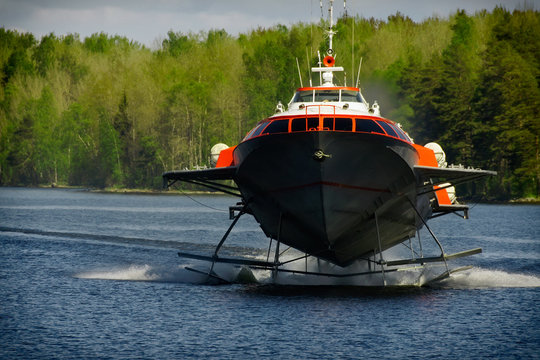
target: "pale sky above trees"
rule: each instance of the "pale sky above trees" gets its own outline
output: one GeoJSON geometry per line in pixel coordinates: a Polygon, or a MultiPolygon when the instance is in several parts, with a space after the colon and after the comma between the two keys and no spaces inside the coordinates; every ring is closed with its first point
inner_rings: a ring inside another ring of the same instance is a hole
{"type": "MultiPolygon", "coordinates": [[[[37,38],[53,32],[58,36],[70,33],[79,33],[83,38],[98,32],[124,36],[150,47],[161,42],[169,30],[182,33],[205,31],[212,29],[224,29],[229,33],[234,35],[254,29],[260,26],[267,27],[277,24],[289,25],[300,21],[305,22],[317,21],[322,16],[318,0],[142,0],[0,0],[0,27],[33,33],[37,38]]],[[[497,5],[502,5],[508,10],[530,8],[538,10],[540,6],[540,0],[362,0],[347,0],[347,10],[349,14],[386,20],[388,16],[400,12],[418,22],[433,16],[445,17],[459,9],[465,9],[471,16],[476,11],[483,9],[490,11],[497,5]]],[[[335,9],[337,17],[343,14],[343,0],[335,0],[335,9]]]]}

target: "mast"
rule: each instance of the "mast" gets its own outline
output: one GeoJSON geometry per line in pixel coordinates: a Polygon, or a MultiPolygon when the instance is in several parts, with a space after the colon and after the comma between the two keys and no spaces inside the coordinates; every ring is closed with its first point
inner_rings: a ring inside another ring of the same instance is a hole
{"type": "MultiPolygon", "coordinates": [[[[329,25],[328,30],[325,30],[325,34],[328,36],[329,43],[328,44],[329,46],[326,52],[327,56],[323,60],[324,67],[321,66],[320,57],[319,58],[319,67],[313,67],[311,71],[321,73],[320,75],[321,81],[320,86],[335,86],[333,83],[333,72],[338,71],[344,71],[343,67],[338,67],[334,66],[335,61],[334,57],[333,42],[333,37],[336,33],[333,28],[334,25],[333,20],[333,4],[334,0],[329,0],[330,5],[328,10],[329,14],[329,25]]],[[[321,2],[321,13],[322,11],[322,0],[321,2]]]]}
{"type": "Polygon", "coordinates": [[[329,28],[326,32],[328,36],[329,40],[329,48],[327,51],[328,56],[333,54],[333,35],[337,33],[333,30],[333,4],[334,0],[329,0],[330,4],[329,10],[329,28]]]}

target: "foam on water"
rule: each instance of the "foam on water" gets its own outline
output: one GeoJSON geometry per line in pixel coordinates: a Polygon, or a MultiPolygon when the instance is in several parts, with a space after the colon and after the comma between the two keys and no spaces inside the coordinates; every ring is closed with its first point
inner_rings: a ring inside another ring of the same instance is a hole
{"type": "Polygon", "coordinates": [[[457,273],[446,279],[437,282],[434,286],[443,288],[460,289],[503,288],[517,288],[540,287],[540,277],[532,275],[513,273],[509,273],[504,271],[479,268],[474,268],[467,271],[457,273]]]}
{"type": "MultiPolygon", "coordinates": [[[[506,271],[475,268],[454,273],[448,278],[437,281],[432,280],[445,273],[445,268],[441,264],[430,266],[402,267],[398,271],[386,272],[384,278],[387,286],[420,286],[425,285],[445,289],[473,289],[496,288],[527,288],[540,287],[540,277],[534,275],[504,272],[506,271]]],[[[384,281],[381,273],[363,275],[350,277],[338,278],[320,276],[279,273],[276,278],[267,277],[263,282],[272,282],[285,285],[307,285],[368,286],[382,286],[384,281]]],[[[357,273],[368,270],[366,263],[358,262],[346,269],[346,273],[357,273]]],[[[345,272],[341,270],[325,269],[324,272],[337,274],[345,272]]],[[[317,270],[308,263],[308,272],[317,270]]]]}
{"type": "MultiPolygon", "coordinates": [[[[212,283],[212,279],[206,275],[189,270],[189,268],[194,268],[204,273],[209,270],[208,265],[202,265],[197,264],[188,266],[180,266],[171,268],[163,266],[154,266],[147,264],[142,265],[131,265],[123,267],[117,267],[106,269],[95,269],[81,272],[74,275],[75,278],[86,279],[112,280],[125,281],[143,281],[166,282],[201,284],[212,283]]],[[[226,264],[216,264],[214,271],[219,274],[219,277],[232,283],[237,281],[241,268],[226,264]]]]}
{"type": "Polygon", "coordinates": [[[81,272],[73,276],[82,279],[120,280],[121,281],[148,281],[171,282],[187,282],[185,283],[197,282],[196,277],[182,267],[174,268],[161,268],[146,264],[142,265],[130,265],[126,267],[118,267],[107,269],[97,269],[81,272]]]}
{"type": "Polygon", "coordinates": [[[130,266],[121,268],[92,270],[76,274],[74,277],[84,279],[96,279],[117,280],[140,281],[152,281],[157,279],[158,275],[153,272],[151,266],[147,265],[130,265],[130,266]]]}
{"type": "MultiPolygon", "coordinates": [[[[218,277],[230,283],[246,282],[247,277],[261,284],[270,284],[308,286],[383,286],[382,273],[371,274],[349,277],[336,277],[309,275],[280,272],[274,277],[271,271],[257,271],[251,272],[245,268],[228,264],[215,264],[213,272],[218,277]]],[[[173,268],[148,265],[133,265],[108,269],[96,269],[78,273],[74,277],[82,279],[94,279],[128,281],[148,281],[199,284],[214,284],[216,279],[203,274],[209,271],[210,263],[198,262],[194,264],[184,265],[173,268]],[[202,273],[198,273],[189,269],[196,269],[202,273]]],[[[474,268],[453,274],[448,278],[428,284],[432,287],[444,289],[467,289],[540,287],[540,277],[525,274],[509,273],[504,271],[474,268]]],[[[401,269],[397,271],[385,273],[386,286],[418,286],[426,284],[445,271],[440,267],[412,267],[401,269]]],[[[308,271],[314,271],[318,269],[326,273],[335,274],[344,273],[343,269],[335,270],[330,269],[328,264],[314,266],[313,262],[308,262],[308,271]]],[[[365,271],[367,265],[359,263],[347,268],[347,273],[352,273],[365,271]]],[[[299,266],[287,266],[287,270],[300,270],[299,266]]]]}

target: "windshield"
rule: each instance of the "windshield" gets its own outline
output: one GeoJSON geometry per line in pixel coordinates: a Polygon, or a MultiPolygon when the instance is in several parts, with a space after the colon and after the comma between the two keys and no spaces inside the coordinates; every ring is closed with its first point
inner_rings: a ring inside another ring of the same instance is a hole
{"type": "Polygon", "coordinates": [[[297,91],[292,101],[296,103],[323,102],[339,102],[337,101],[346,102],[363,102],[360,92],[352,90],[345,90],[331,89],[329,90],[309,90],[297,91]],[[341,100],[340,97],[340,91],[341,93],[341,100]]]}
{"type": "Polygon", "coordinates": [[[293,102],[313,102],[313,91],[311,90],[307,90],[309,91],[300,91],[296,92],[293,102]]]}
{"type": "Polygon", "coordinates": [[[339,100],[339,90],[316,90],[315,95],[315,101],[318,102],[329,101],[334,102],[338,102],[339,100]]]}
{"type": "Polygon", "coordinates": [[[342,90],[341,99],[342,102],[362,102],[362,100],[359,92],[357,91],[346,90],[342,90]]]}

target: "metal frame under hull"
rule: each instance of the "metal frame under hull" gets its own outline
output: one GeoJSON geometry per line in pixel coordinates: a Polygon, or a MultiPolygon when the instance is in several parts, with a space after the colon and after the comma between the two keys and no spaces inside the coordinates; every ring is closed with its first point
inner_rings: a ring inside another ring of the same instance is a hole
{"type": "MultiPolygon", "coordinates": [[[[211,263],[209,270],[202,270],[187,265],[183,269],[206,276],[206,284],[219,284],[246,283],[245,277],[229,278],[220,275],[215,270],[215,264],[230,264],[242,267],[240,272],[249,268],[249,283],[259,283],[251,271],[255,270],[272,271],[272,283],[280,283],[277,279],[277,274],[284,274],[316,277],[331,280],[330,285],[382,286],[428,286],[432,283],[444,279],[457,272],[471,269],[473,266],[463,266],[452,269],[447,269],[441,273],[432,274],[430,278],[424,278],[424,272],[429,271],[428,264],[433,263],[440,263],[444,261],[481,253],[481,249],[473,249],[463,252],[447,255],[414,259],[397,260],[369,268],[373,270],[364,271],[341,269],[344,271],[336,272],[312,271],[304,270],[294,269],[283,267],[288,263],[304,259],[300,257],[291,261],[274,263],[260,260],[233,258],[212,257],[195,254],[179,252],[179,257],[202,261],[206,261],[211,263]],[[389,285],[387,281],[389,277],[401,272],[411,272],[415,272],[417,278],[414,282],[402,283],[393,283],[391,279],[389,285]],[[402,265],[412,265],[412,267],[402,267],[402,265]]],[[[318,281],[315,285],[321,285],[318,281]]]]}
{"type": "MultiPolygon", "coordinates": [[[[387,281],[389,274],[401,271],[407,272],[420,270],[417,282],[407,285],[423,286],[435,281],[443,279],[458,271],[466,270],[472,268],[468,266],[450,270],[446,261],[483,252],[480,248],[473,249],[452,254],[445,254],[444,249],[415,206],[411,202],[411,206],[424,224],[441,250],[441,255],[433,257],[424,257],[421,250],[420,257],[414,258],[415,253],[410,242],[410,247],[413,258],[387,261],[383,260],[382,249],[378,253],[378,261],[376,252],[364,260],[368,266],[368,271],[354,271],[343,268],[337,272],[326,272],[320,270],[320,257],[317,257],[318,271],[308,271],[308,258],[312,255],[308,254],[281,262],[279,257],[289,249],[280,252],[280,240],[278,239],[274,248],[274,262],[269,261],[272,244],[271,238],[266,260],[220,257],[218,253],[232,230],[242,215],[246,213],[247,205],[237,208],[231,212],[240,211],[234,217],[233,221],[215,249],[213,256],[209,256],[179,252],[179,256],[185,258],[211,262],[209,270],[199,270],[189,266],[183,267],[187,270],[202,275],[206,277],[206,283],[223,284],[237,282],[233,279],[229,280],[218,275],[215,271],[215,265],[219,263],[232,264],[238,266],[246,266],[251,270],[266,270],[272,272],[272,278],[275,283],[278,273],[285,273],[298,275],[322,277],[336,279],[351,279],[360,277],[364,278],[380,274],[381,283],[373,282],[373,278],[371,277],[371,284],[363,282],[363,286],[388,286],[387,281]],[[430,279],[420,281],[423,277],[429,263],[443,263],[446,271],[430,279]],[[305,259],[305,270],[287,268],[287,265],[300,261],[305,259]],[[400,266],[413,265],[413,268],[400,266]]],[[[377,214],[375,212],[375,224],[379,249],[381,249],[380,231],[377,214]]],[[[257,281],[249,270],[250,282],[257,281]]],[[[280,233],[282,217],[280,219],[278,234],[280,233]]],[[[393,286],[402,284],[398,282],[397,284],[389,284],[393,286]]],[[[420,251],[422,248],[419,237],[420,251]]],[[[331,285],[340,285],[335,283],[331,285]]]]}
{"type": "MultiPolygon", "coordinates": [[[[441,244],[418,211],[415,206],[411,204],[439,247],[441,251],[441,256],[429,257],[423,257],[421,242],[419,237],[420,251],[420,257],[414,257],[415,252],[410,242],[410,248],[413,258],[407,259],[384,261],[381,249],[378,254],[374,251],[372,255],[364,260],[368,267],[362,271],[344,268],[337,272],[320,271],[320,258],[317,257],[318,271],[308,271],[308,258],[312,255],[308,254],[281,262],[280,258],[289,248],[280,253],[280,242],[278,237],[274,250],[274,261],[270,262],[270,251],[272,247],[272,238],[269,245],[267,260],[219,257],[218,253],[233,228],[241,216],[246,213],[246,205],[240,208],[233,221],[217,246],[213,255],[209,256],[179,252],[180,257],[197,260],[207,261],[211,263],[209,270],[199,270],[189,266],[183,267],[187,270],[205,276],[207,283],[220,284],[238,282],[233,279],[228,280],[218,275],[215,271],[215,265],[219,263],[232,264],[238,266],[247,267],[251,270],[264,270],[271,271],[274,283],[279,272],[297,275],[312,276],[333,279],[351,279],[361,277],[365,279],[371,279],[371,283],[363,281],[363,286],[387,286],[388,273],[419,271],[417,281],[406,285],[423,286],[448,277],[453,273],[472,268],[468,266],[452,269],[448,267],[447,261],[480,253],[482,249],[478,248],[451,254],[446,254],[441,244]],[[427,264],[438,263],[446,268],[446,271],[431,278],[420,281],[424,276],[424,271],[428,270],[427,264]],[[287,267],[287,265],[300,261],[305,259],[305,270],[301,270],[287,267]],[[377,278],[369,277],[380,274],[381,283],[377,283],[377,278]],[[413,267],[403,267],[413,265],[413,267]]],[[[377,216],[375,216],[375,224],[380,248],[380,230],[378,226],[377,216]]],[[[258,282],[250,270],[248,282],[258,282]]],[[[401,285],[401,281],[389,284],[392,286],[401,285]]],[[[331,283],[331,285],[339,285],[339,283],[331,283]]],[[[242,268],[240,273],[245,272],[242,268]]]]}

